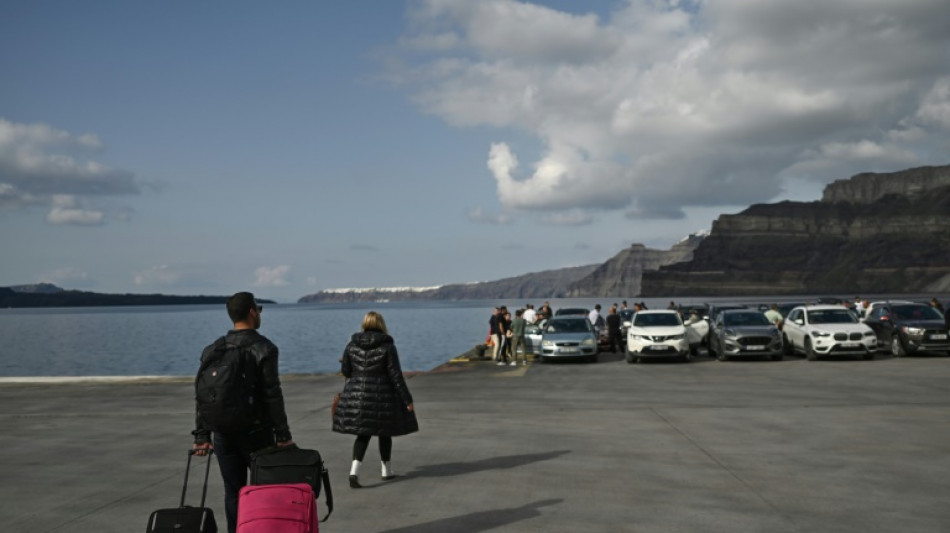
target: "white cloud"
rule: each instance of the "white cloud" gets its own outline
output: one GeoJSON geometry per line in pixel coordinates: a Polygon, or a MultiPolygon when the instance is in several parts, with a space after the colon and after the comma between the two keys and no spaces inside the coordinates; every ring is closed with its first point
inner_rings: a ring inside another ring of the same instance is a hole
{"type": "Polygon", "coordinates": [[[167,265],[159,265],[137,273],[133,274],[133,281],[136,286],[156,286],[165,287],[178,285],[183,279],[183,274],[179,269],[171,267],[167,265]]]}
{"type": "Polygon", "coordinates": [[[255,272],[256,279],[253,285],[257,287],[282,287],[290,285],[287,277],[291,270],[291,266],[284,265],[272,267],[260,267],[255,272]]]}
{"type": "Polygon", "coordinates": [[[0,207],[15,208],[33,204],[44,204],[53,207],[46,219],[53,224],[101,224],[104,220],[104,213],[60,206],[56,204],[58,196],[71,196],[135,195],[141,191],[131,172],[111,168],[90,158],[105,148],[96,135],[88,133],[76,135],[41,124],[26,124],[16,123],[0,118],[0,207]]]}
{"type": "Polygon", "coordinates": [[[70,195],[53,195],[52,200],[52,207],[47,215],[46,219],[50,224],[61,225],[73,225],[90,226],[101,225],[104,220],[104,214],[102,211],[79,208],[75,197],[70,195]]]}
{"type": "Polygon", "coordinates": [[[406,35],[404,61],[391,63],[390,77],[414,89],[414,98],[423,110],[457,126],[487,126],[499,129],[497,140],[489,146],[487,163],[504,210],[561,212],[623,209],[632,218],[679,218],[691,206],[737,205],[776,199],[790,178],[825,182],[863,171],[888,171],[918,165],[947,163],[944,147],[950,140],[950,77],[946,76],[946,51],[950,45],[950,11],[943,0],[843,0],[828,2],[721,0],[687,1],[629,0],[601,18],[510,0],[427,0],[414,5],[406,35]],[[503,137],[508,130],[528,133],[544,143],[541,155],[525,169],[519,167],[518,147],[503,137]]]}

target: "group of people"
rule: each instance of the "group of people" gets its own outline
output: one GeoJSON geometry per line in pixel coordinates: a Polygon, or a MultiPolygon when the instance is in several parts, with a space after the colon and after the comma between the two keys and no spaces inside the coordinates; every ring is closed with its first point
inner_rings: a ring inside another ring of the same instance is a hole
{"type": "MultiPolygon", "coordinates": [[[[240,488],[247,484],[252,454],[265,448],[294,446],[294,442],[289,428],[278,370],[278,347],[259,332],[263,308],[250,292],[239,292],[229,298],[226,307],[234,328],[203,350],[196,389],[203,373],[207,368],[216,376],[220,374],[214,365],[234,364],[243,367],[248,397],[239,402],[245,405],[224,405],[209,410],[202,396],[196,393],[196,411],[193,449],[195,454],[201,456],[212,452],[216,455],[224,485],[225,512],[230,533],[236,530],[240,488]],[[221,409],[240,414],[237,421],[232,413],[224,425],[221,415],[213,415],[221,409]]],[[[391,464],[392,437],[409,434],[418,430],[413,398],[404,380],[396,348],[382,315],[371,310],[364,316],[360,331],[354,333],[345,348],[341,361],[341,371],[346,381],[333,415],[332,428],[334,432],[355,435],[349,481],[351,488],[360,488],[360,469],[371,438],[377,435],[381,465],[381,476],[384,481],[395,477],[391,464]]]]}

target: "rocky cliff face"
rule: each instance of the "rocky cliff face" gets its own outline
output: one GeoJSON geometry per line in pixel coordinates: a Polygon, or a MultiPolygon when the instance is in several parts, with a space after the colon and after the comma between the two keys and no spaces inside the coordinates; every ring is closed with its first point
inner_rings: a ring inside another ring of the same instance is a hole
{"type": "Polygon", "coordinates": [[[845,202],[867,204],[873,203],[888,195],[896,195],[917,199],[929,191],[950,185],[950,165],[940,167],[922,167],[891,173],[864,173],[856,175],[849,179],[836,181],[826,187],[823,194],[822,202],[829,203],[845,202]]]}
{"type": "Polygon", "coordinates": [[[690,260],[696,248],[703,239],[704,235],[694,234],[676,244],[669,250],[650,249],[641,244],[635,244],[619,253],[599,267],[589,275],[571,285],[567,293],[567,297],[590,297],[635,296],[641,294],[641,282],[644,271],[658,270],[661,266],[690,260]]]}
{"type": "Polygon", "coordinates": [[[950,286],[950,166],[923,168],[889,174],[863,174],[828,185],[821,202],[788,202],[753,206],[738,215],[723,215],[714,223],[711,234],[696,248],[691,261],[662,267],[657,271],[644,273],[642,296],[838,293],[868,294],[896,292],[946,292],[950,286]]]}

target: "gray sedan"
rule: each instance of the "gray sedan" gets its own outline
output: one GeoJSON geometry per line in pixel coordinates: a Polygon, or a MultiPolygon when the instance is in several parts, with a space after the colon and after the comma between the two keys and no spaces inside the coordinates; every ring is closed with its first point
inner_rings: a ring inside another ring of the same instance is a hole
{"type": "Polygon", "coordinates": [[[551,318],[542,330],[541,347],[540,354],[542,362],[555,358],[582,358],[592,362],[596,362],[598,348],[594,330],[587,317],[569,315],[551,318]]]}
{"type": "Polygon", "coordinates": [[[710,329],[709,350],[711,355],[715,355],[720,361],[724,361],[731,357],[746,356],[767,357],[777,361],[782,360],[783,356],[783,344],[780,332],[776,326],[772,325],[762,312],[750,309],[742,310],[721,310],[710,329]]]}

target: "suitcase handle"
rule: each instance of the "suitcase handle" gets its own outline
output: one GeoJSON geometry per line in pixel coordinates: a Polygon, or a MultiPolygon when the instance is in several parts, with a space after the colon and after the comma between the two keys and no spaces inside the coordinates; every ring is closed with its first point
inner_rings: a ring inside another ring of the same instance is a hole
{"type": "MultiPolygon", "coordinates": [[[[187,491],[191,460],[196,451],[193,449],[189,449],[187,462],[180,505],[180,507],[184,507],[187,491]]],[[[208,449],[208,458],[205,471],[201,502],[200,507],[205,507],[206,496],[211,463],[211,458],[213,454],[213,449],[208,449]]]]}

